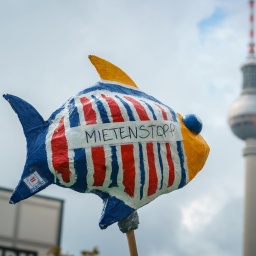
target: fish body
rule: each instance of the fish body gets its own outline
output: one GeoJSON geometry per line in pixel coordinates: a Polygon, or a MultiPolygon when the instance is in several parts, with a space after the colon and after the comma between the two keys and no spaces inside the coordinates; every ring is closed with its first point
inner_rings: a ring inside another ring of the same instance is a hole
{"type": "Polygon", "coordinates": [[[139,90],[131,79],[124,73],[118,69],[113,72],[111,64],[93,55],[91,60],[102,78],[107,78],[73,96],[50,116],[46,122],[31,105],[15,96],[8,94],[4,95],[19,116],[27,141],[27,159],[21,179],[10,200],[11,203],[16,203],[40,191],[49,185],[54,183],[60,186],[69,188],[82,193],[93,193],[101,197],[104,202],[104,207],[100,222],[100,227],[105,228],[113,223],[126,217],[133,212],[161,195],[183,187],[201,170],[208,156],[209,148],[207,144],[199,133],[202,127],[200,120],[193,115],[183,118],[169,107],[151,96],[139,90]]]}

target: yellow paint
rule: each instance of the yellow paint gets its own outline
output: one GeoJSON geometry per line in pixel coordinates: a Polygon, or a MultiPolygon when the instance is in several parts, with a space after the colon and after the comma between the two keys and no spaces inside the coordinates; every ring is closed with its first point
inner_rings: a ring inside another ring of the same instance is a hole
{"type": "Polygon", "coordinates": [[[95,67],[101,79],[119,83],[132,86],[137,87],[137,86],[134,82],[126,73],[116,66],[109,62],[103,59],[93,55],[89,55],[89,58],[91,62],[95,67]]]}
{"type": "Polygon", "coordinates": [[[180,120],[181,126],[181,130],[183,138],[184,149],[186,154],[187,160],[189,179],[189,181],[193,179],[196,175],[203,167],[205,163],[209,153],[210,149],[208,145],[201,135],[200,134],[196,135],[196,134],[192,132],[187,128],[182,120],[182,115],[178,114],[180,120]]]}

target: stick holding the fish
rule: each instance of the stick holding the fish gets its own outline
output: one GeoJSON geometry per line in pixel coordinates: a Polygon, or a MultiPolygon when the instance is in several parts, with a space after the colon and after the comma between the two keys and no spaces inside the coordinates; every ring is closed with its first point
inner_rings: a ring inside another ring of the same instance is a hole
{"type": "Polygon", "coordinates": [[[127,217],[119,221],[118,224],[119,228],[121,232],[126,233],[130,255],[131,256],[138,256],[136,241],[135,237],[134,230],[138,228],[139,222],[139,218],[137,212],[138,211],[135,211],[132,213],[127,217]]]}
{"type": "Polygon", "coordinates": [[[138,256],[136,241],[135,237],[134,230],[130,230],[132,231],[128,231],[126,234],[129,248],[130,256],[138,256]]]}
{"type": "Polygon", "coordinates": [[[90,60],[95,67],[102,80],[94,85],[83,90],[69,99],[45,121],[36,109],[24,100],[6,93],[3,97],[9,102],[19,118],[27,141],[27,158],[20,181],[10,199],[10,203],[14,204],[35,194],[52,184],[69,188],[81,193],[92,193],[100,197],[103,201],[104,206],[99,225],[102,230],[114,223],[118,222],[120,229],[125,229],[132,256],[136,255],[137,251],[133,230],[138,227],[137,210],[159,196],[181,188],[191,181],[203,167],[209,154],[209,147],[201,135],[202,123],[200,119],[194,115],[183,116],[175,112],[172,108],[153,97],[141,91],[130,77],[119,68],[107,61],[96,56],[89,56],[90,60]]]}

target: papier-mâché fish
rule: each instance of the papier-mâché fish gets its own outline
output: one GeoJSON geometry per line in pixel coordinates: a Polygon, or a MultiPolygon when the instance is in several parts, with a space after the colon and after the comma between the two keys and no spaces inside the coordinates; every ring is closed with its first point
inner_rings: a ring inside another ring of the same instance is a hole
{"type": "Polygon", "coordinates": [[[93,193],[103,198],[104,206],[99,226],[103,229],[115,222],[125,218],[134,211],[147,204],[159,196],[182,187],[192,180],[205,164],[209,151],[209,147],[201,135],[202,123],[199,118],[194,115],[188,115],[183,117],[175,112],[169,107],[153,97],[141,91],[127,74],[111,63],[95,56],[89,56],[92,63],[96,68],[102,80],[93,86],[85,89],[69,99],[45,121],[33,106],[16,96],[5,94],[4,98],[9,102],[20,119],[27,142],[27,157],[24,169],[19,183],[11,197],[10,202],[14,204],[37,193],[51,184],[55,184],[83,193],[93,193]]]}

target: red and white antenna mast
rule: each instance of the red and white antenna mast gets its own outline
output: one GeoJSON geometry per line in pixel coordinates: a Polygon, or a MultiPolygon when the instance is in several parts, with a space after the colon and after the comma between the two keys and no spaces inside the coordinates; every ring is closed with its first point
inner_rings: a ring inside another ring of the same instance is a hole
{"type": "Polygon", "coordinates": [[[249,56],[247,56],[251,59],[255,59],[254,50],[255,46],[254,41],[254,0],[249,0],[250,13],[249,18],[250,25],[249,36],[250,40],[249,43],[249,56]]]}

